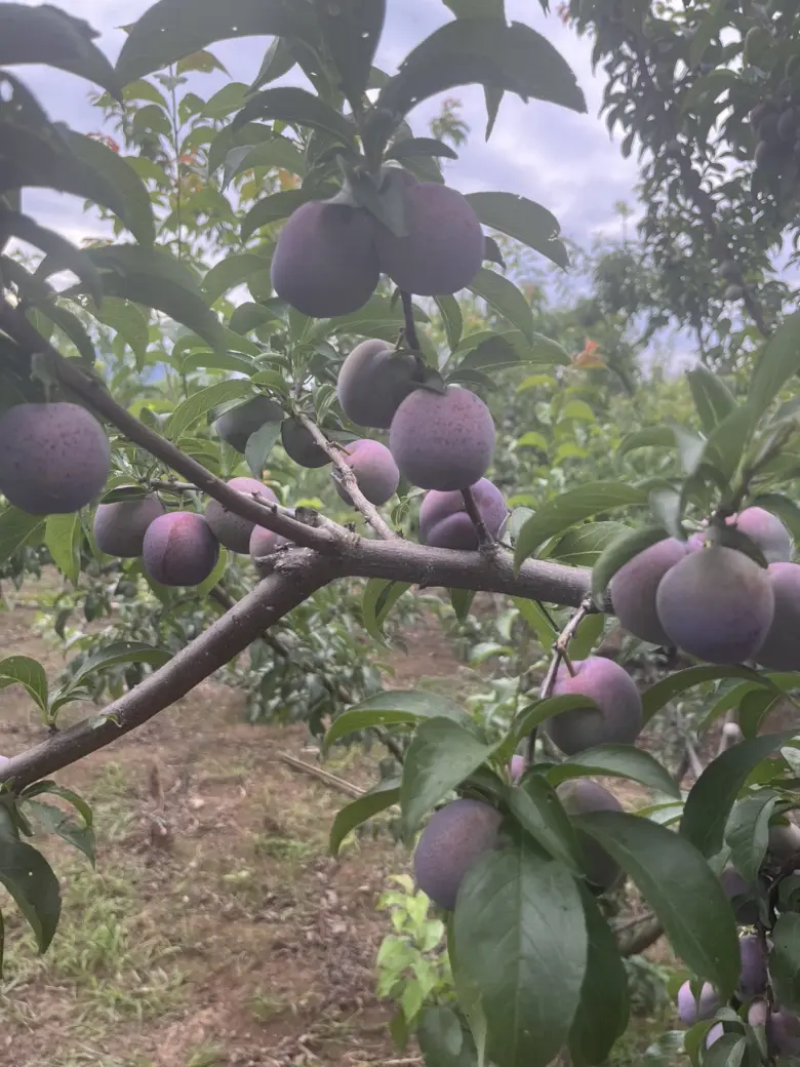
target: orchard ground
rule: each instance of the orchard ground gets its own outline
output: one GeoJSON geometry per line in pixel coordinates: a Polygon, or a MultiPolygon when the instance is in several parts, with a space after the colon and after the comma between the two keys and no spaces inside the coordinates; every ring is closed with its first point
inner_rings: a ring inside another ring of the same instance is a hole
{"type": "MultiPolygon", "coordinates": [[[[338,864],[327,855],[327,834],[343,797],[328,785],[289,767],[278,758],[283,751],[314,763],[305,726],[252,726],[242,721],[242,694],[210,680],[146,727],[67,769],[58,780],[80,791],[94,808],[99,847],[96,872],[73,850],[48,837],[43,845],[61,879],[67,907],[49,954],[39,958],[20,915],[9,908],[6,980],[0,990],[0,1062],[19,1067],[258,1067],[417,1065],[414,1048],[402,1054],[390,1044],[386,1027],[393,1008],[375,997],[375,955],[390,921],[374,907],[391,874],[411,869],[408,854],[384,833],[346,848],[338,864]]],[[[407,651],[395,650],[387,659],[394,673],[385,684],[400,688],[431,688],[459,698],[474,690],[477,674],[458,661],[437,620],[427,618],[402,635],[407,651]]],[[[25,584],[11,612],[0,616],[0,635],[5,655],[24,654],[40,659],[54,678],[65,660],[57,644],[34,634],[37,585],[25,584]]],[[[41,739],[41,727],[21,687],[0,693],[0,752],[15,752],[41,739]]],[[[616,1067],[633,1067],[650,1041],[675,1021],[669,1006],[638,1018],[609,1061],[616,1067]]],[[[324,766],[355,785],[371,786],[380,752],[356,747],[334,753],[324,766]]],[[[644,792],[632,783],[605,781],[628,808],[641,805],[644,792]]],[[[663,939],[646,955],[667,973],[677,965],[663,939]]],[[[57,577],[46,573],[42,584],[51,589],[57,577]]]]}

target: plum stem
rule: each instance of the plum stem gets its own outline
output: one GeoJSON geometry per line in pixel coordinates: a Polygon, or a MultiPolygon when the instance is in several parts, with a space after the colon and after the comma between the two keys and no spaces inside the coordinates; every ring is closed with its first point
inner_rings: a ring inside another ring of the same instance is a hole
{"type": "Polygon", "coordinates": [[[413,307],[411,293],[401,289],[400,293],[404,316],[404,333],[406,342],[408,347],[415,355],[419,360],[421,357],[421,348],[420,344],[413,312],[413,307]]]}
{"type": "Polygon", "coordinates": [[[363,494],[358,485],[357,477],[338,447],[330,441],[312,419],[305,415],[298,415],[299,420],[309,432],[315,441],[332,460],[342,484],[354,507],[378,535],[385,540],[394,540],[399,537],[386,522],[377,509],[363,494]]]}
{"type": "Polygon", "coordinates": [[[465,509],[475,528],[477,534],[479,547],[482,549],[491,549],[495,547],[495,542],[484,521],[473,492],[472,487],[461,490],[464,501],[465,509]]]}

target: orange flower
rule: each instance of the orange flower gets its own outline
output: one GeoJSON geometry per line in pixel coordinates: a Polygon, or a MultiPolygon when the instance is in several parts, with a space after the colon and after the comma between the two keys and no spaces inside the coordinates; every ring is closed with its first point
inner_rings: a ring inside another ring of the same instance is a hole
{"type": "Polygon", "coordinates": [[[571,358],[573,366],[584,368],[601,368],[607,366],[596,354],[599,348],[599,344],[591,339],[585,338],[585,346],[582,352],[573,354],[571,358]]]}

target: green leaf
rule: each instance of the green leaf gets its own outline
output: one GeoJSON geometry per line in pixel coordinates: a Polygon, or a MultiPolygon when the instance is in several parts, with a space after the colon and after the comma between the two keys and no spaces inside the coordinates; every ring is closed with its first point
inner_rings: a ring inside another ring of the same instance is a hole
{"type": "MultiPolygon", "coordinates": [[[[151,246],[155,239],[155,226],[149,192],[138,175],[125,159],[102,142],[64,128],[61,134],[74,158],[95,175],[97,181],[101,181],[114,190],[121,203],[120,210],[114,209],[126,227],[142,245],[151,246]]],[[[85,194],[94,200],[91,192],[85,194]]]]}
{"type": "Polygon", "coordinates": [[[644,447],[656,447],[660,449],[671,448],[675,446],[675,437],[671,428],[665,426],[649,428],[629,434],[622,441],[617,451],[618,460],[629,452],[644,447]]]}
{"type": "Polygon", "coordinates": [[[29,695],[43,712],[47,710],[48,702],[48,686],[47,679],[44,669],[40,663],[34,659],[24,656],[12,656],[0,661],[0,690],[16,683],[23,685],[29,695]]]}
{"type": "Polygon", "coordinates": [[[255,168],[282,169],[303,177],[307,170],[305,159],[294,143],[283,137],[278,136],[270,140],[254,146],[245,145],[233,149],[229,152],[225,163],[222,181],[223,190],[239,174],[255,168]]]}
{"type": "Polygon", "coordinates": [[[33,7],[20,3],[1,3],[0,8],[0,66],[19,64],[43,64],[63,70],[93,82],[105,89],[115,98],[121,99],[121,87],[113,68],[103,53],[91,42],[98,34],[85,22],[48,3],[33,7]]]}
{"type": "Polygon", "coordinates": [[[724,998],[731,995],[739,977],[740,959],[735,920],[726,896],[716,876],[701,854],[685,837],[648,820],[624,813],[605,811],[574,817],[577,825],[591,835],[630,876],[662,924],[675,952],[695,974],[717,986],[724,998]]]}
{"type": "Polygon", "coordinates": [[[217,263],[206,275],[203,282],[203,286],[210,303],[214,303],[220,296],[239,285],[247,281],[250,276],[261,271],[269,271],[271,262],[270,258],[252,253],[242,253],[231,255],[217,263]]]}
{"type": "Polygon", "coordinates": [[[503,192],[468,193],[467,198],[483,225],[512,237],[545,256],[557,265],[565,269],[569,266],[569,258],[565,245],[557,238],[560,231],[559,223],[553,214],[539,204],[515,194],[503,192]]]}
{"type": "Polygon", "coordinates": [[[689,68],[695,67],[700,63],[708,47],[714,38],[720,31],[727,21],[727,9],[722,0],[714,0],[703,12],[690,44],[688,63],[689,68]]]}
{"type": "Polygon", "coordinates": [[[313,198],[311,192],[306,189],[290,189],[263,198],[246,214],[241,224],[241,238],[244,243],[260,228],[290,216],[296,209],[313,198]]]}
{"type": "Polygon", "coordinates": [[[127,663],[144,663],[156,668],[163,666],[172,658],[172,653],[164,649],[138,642],[114,642],[102,648],[84,661],[69,681],[70,688],[76,686],[92,674],[104,669],[127,663]]]}
{"type": "Polygon", "coordinates": [[[569,1036],[569,1047],[575,1064],[599,1065],[605,1063],[615,1042],[627,1029],[630,1012],[627,974],[618,950],[616,940],[609,926],[588,889],[581,885],[581,895],[588,938],[588,950],[586,971],[581,989],[580,1003],[569,1036]]]}
{"type": "Polygon", "coordinates": [[[413,833],[425,815],[452,790],[487,761],[495,748],[479,741],[473,732],[448,718],[436,717],[421,723],[417,729],[404,759],[400,798],[404,826],[408,834],[413,833]]]}
{"type": "Polygon", "coordinates": [[[461,338],[463,327],[463,316],[457,300],[453,296],[443,295],[434,298],[441,314],[448,344],[451,350],[457,346],[461,338]]]}
{"type": "Polygon", "coordinates": [[[397,601],[410,587],[410,583],[375,578],[368,581],[364,591],[362,603],[362,618],[365,629],[375,640],[385,643],[383,632],[383,625],[391,609],[397,601]]]}
{"type": "Polygon", "coordinates": [[[580,894],[575,880],[564,866],[542,856],[537,847],[524,837],[505,848],[485,854],[469,871],[458,894],[454,922],[457,961],[476,985],[486,1017],[492,1059],[506,1067],[545,1067],[554,1059],[567,1038],[576,1013],[586,969],[588,941],[580,894]]]}
{"type": "Polygon", "coordinates": [[[54,562],[60,571],[76,585],[80,575],[80,548],[83,538],[83,533],[78,512],[69,514],[55,514],[48,516],[46,521],[45,544],[54,562]]]}
{"type": "Polygon", "coordinates": [[[523,333],[529,341],[533,339],[533,320],[530,305],[521,291],[510,281],[495,271],[482,268],[468,287],[475,295],[485,300],[487,304],[523,333]]]}
{"type": "Polygon", "coordinates": [[[365,90],[369,81],[375,52],[382,33],[386,10],[386,0],[340,0],[335,5],[326,0],[314,0],[314,5],[323,40],[335,65],[342,91],[356,113],[360,110],[365,90]]]}
{"type": "Polygon", "coordinates": [[[352,830],[367,821],[375,815],[397,803],[400,796],[400,783],[398,779],[383,780],[372,789],[340,810],[335,817],[330,835],[329,844],[331,854],[336,857],[343,841],[352,830]]]}
{"type": "Polygon", "coordinates": [[[277,120],[291,125],[301,130],[308,128],[321,131],[332,136],[344,144],[352,143],[356,128],[349,120],[320,98],[301,88],[287,86],[263,90],[251,97],[236,117],[232,125],[236,130],[246,122],[256,120],[277,120]]]}
{"type": "Polygon", "coordinates": [[[630,531],[629,527],[621,523],[612,521],[601,521],[602,522],[589,523],[570,529],[559,539],[548,546],[543,554],[546,558],[555,560],[575,566],[592,566],[608,546],[630,531]]]}
{"type": "Polygon", "coordinates": [[[760,869],[767,851],[769,834],[769,821],[779,796],[771,791],[764,791],[752,796],[746,796],[734,804],[725,833],[725,841],[731,851],[731,861],[742,876],[750,885],[757,886],[760,869]]]}
{"type": "Polygon", "coordinates": [[[602,607],[604,595],[614,575],[627,563],[641,552],[666,538],[668,533],[660,526],[650,526],[635,530],[628,530],[620,537],[614,540],[602,553],[592,569],[592,590],[597,607],[602,607]]]}
{"type": "Polygon", "coordinates": [[[750,380],[748,398],[748,406],[752,409],[754,421],[760,417],[778,395],[788,380],[800,370],[800,312],[796,312],[784,319],[764,347],[755,371],[750,380]]]}
{"type": "Polygon", "coordinates": [[[576,754],[547,772],[547,778],[554,786],[567,779],[588,775],[620,777],[635,781],[654,791],[680,798],[680,789],[674,779],[658,761],[646,751],[628,745],[604,744],[576,754]]]}
{"type": "Polygon", "coordinates": [[[252,383],[245,378],[217,383],[192,394],[177,407],[167,422],[164,431],[171,440],[178,441],[187,429],[194,425],[216,407],[228,401],[251,396],[255,393],[252,383]]]}
{"type": "Polygon", "coordinates": [[[423,41],[403,61],[398,75],[390,79],[381,92],[376,106],[400,118],[425,99],[457,86],[476,83],[516,93],[525,100],[531,97],[553,102],[579,112],[586,112],[585,99],[568,64],[548,40],[525,24],[493,18],[475,18],[453,21],[442,26],[423,41]]]}
{"type": "Polygon", "coordinates": [[[702,457],[720,471],[726,479],[730,479],[734,473],[742,455],[750,440],[752,431],[753,417],[749,406],[745,405],[734,409],[719,423],[709,437],[702,457]]]}
{"type": "Polygon", "coordinates": [[[116,331],[124,342],[130,347],[137,360],[137,369],[142,369],[149,340],[148,320],[136,305],[122,300],[106,296],[101,306],[91,308],[91,312],[98,320],[116,331]]]}
{"type": "Polygon", "coordinates": [[[267,50],[258,73],[250,88],[254,91],[288,73],[296,65],[296,60],[287,41],[281,38],[276,38],[270,45],[267,50]]]}
{"type": "Polygon", "coordinates": [[[447,718],[456,723],[469,727],[474,725],[471,719],[461,707],[448,699],[429,692],[409,690],[379,693],[350,708],[336,718],[325,736],[325,749],[343,737],[377,726],[404,724],[411,725],[435,718],[447,718]]]}
{"type": "Polygon", "coordinates": [[[148,8],[131,28],[117,63],[117,73],[123,84],[177,62],[219,40],[249,36],[263,36],[296,37],[314,40],[313,14],[309,6],[290,0],[227,0],[226,4],[208,3],[193,6],[191,18],[187,18],[184,0],[161,0],[148,8]]]}
{"type": "Polygon", "coordinates": [[[228,566],[229,556],[228,550],[220,546],[218,560],[211,573],[193,591],[197,597],[202,598],[206,596],[222,579],[228,566]]]}
{"type": "Polygon", "coordinates": [[[698,364],[693,370],[688,371],[686,375],[704,434],[708,435],[736,408],[736,401],[733,395],[723,381],[702,364],[698,364]]]}
{"type": "Polygon", "coordinates": [[[526,777],[518,787],[509,788],[505,794],[505,800],[510,810],[524,830],[554,859],[562,862],[575,873],[580,874],[582,870],[582,858],[574,827],[567,813],[560,803],[554,790],[545,778],[537,773],[526,777]]]}
{"type": "Polygon", "coordinates": [[[722,846],[726,822],[734,802],[750,774],[761,761],[772,754],[794,736],[793,732],[766,735],[740,742],[718,756],[705,769],[689,793],[680,827],[680,833],[706,856],[713,856],[722,846]]]}
{"type": "Polygon", "coordinates": [[[533,730],[549,719],[577,708],[596,707],[593,699],[583,694],[564,694],[534,702],[526,707],[520,715],[514,727],[515,737],[514,747],[533,730]]]}
{"type": "MultiPolygon", "coordinates": [[[[47,270],[44,274],[42,265],[36,270],[36,277],[43,278],[62,270],[69,270],[81,279],[86,289],[99,304],[102,298],[100,278],[93,263],[85,253],[59,235],[38,225],[32,218],[15,212],[5,211],[0,208],[0,216],[3,232],[33,246],[46,253],[47,270]]],[[[2,16],[0,7],[0,21],[2,16]]]]}
{"type": "Polygon", "coordinates": [[[61,898],[58,880],[44,857],[34,848],[18,839],[11,821],[10,812],[0,807],[0,880],[12,897],[34,932],[40,952],[44,953],[50,944],[57,928],[61,909],[61,898]]]}
{"type": "Polygon", "coordinates": [[[0,514],[0,565],[6,561],[20,549],[27,544],[41,541],[45,530],[45,520],[38,516],[33,516],[14,507],[6,507],[0,514]]]}
{"type": "Polygon", "coordinates": [[[575,634],[570,643],[570,654],[573,660],[582,660],[587,658],[602,635],[605,627],[605,616],[601,613],[595,613],[587,616],[581,621],[575,634]]]}
{"type": "Polygon", "coordinates": [[[462,1027],[462,1023],[454,1010],[446,1005],[440,1004],[423,1008],[416,1034],[418,1042],[424,1058],[425,1067],[478,1067],[479,1061],[474,1039],[468,1030],[462,1027]]]}
{"type": "Polygon", "coordinates": [[[33,800],[27,800],[26,807],[33,812],[47,833],[55,834],[84,854],[94,867],[96,857],[94,829],[90,826],[80,825],[63,811],[53,805],[43,803],[33,800]]]}
{"type": "Polygon", "coordinates": [[[516,443],[516,448],[525,447],[532,447],[547,454],[549,447],[547,440],[541,433],[534,431],[528,431],[519,438],[516,443]]]}
{"type": "Polygon", "coordinates": [[[800,1011],[800,914],[788,912],[780,915],[771,933],[772,947],[769,954],[769,970],[776,996],[782,1008],[794,1012],[800,1011]]]}
{"type": "Polygon", "coordinates": [[[646,690],[642,696],[644,722],[646,723],[662,708],[677,696],[689,689],[707,682],[730,678],[740,678],[760,686],[771,686],[768,678],[749,668],[740,666],[696,666],[669,675],[646,690]]]}
{"type": "Polygon", "coordinates": [[[425,137],[409,137],[396,140],[386,151],[384,158],[403,162],[423,157],[442,157],[455,160],[459,157],[452,147],[437,139],[425,137]]]}
{"type": "Polygon", "coordinates": [[[475,590],[457,589],[451,589],[449,592],[451,603],[457,618],[460,622],[464,622],[468,616],[475,594],[475,590]]]}
{"type": "Polygon", "coordinates": [[[280,435],[281,422],[268,422],[248,438],[245,450],[245,459],[253,476],[258,479],[262,478],[267,459],[280,435]]]}
{"type": "Polygon", "coordinates": [[[539,642],[544,649],[549,649],[558,634],[542,607],[537,602],[514,597],[513,601],[527,625],[536,635],[539,642]]]}
{"type": "Polygon", "coordinates": [[[535,553],[547,539],[597,514],[646,502],[647,498],[644,491],[612,481],[599,481],[585,484],[545,502],[525,524],[520,531],[515,548],[515,567],[519,567],[524,560],[535,553]]]}

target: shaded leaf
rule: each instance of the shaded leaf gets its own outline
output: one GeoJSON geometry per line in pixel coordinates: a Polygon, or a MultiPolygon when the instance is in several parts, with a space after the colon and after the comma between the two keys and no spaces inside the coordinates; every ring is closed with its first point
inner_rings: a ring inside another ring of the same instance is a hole
{"type": "Polygon", "coordinates": [[[800,1011],[800,914],[788,912],[779,916],[771,933],[772,947],[769,954],[769,972],[774,985],[776,997],[782,1008],[794,1012],[800,1011]]]}
{"type": "Polygon", "coordinates": [[[784,319],[765,345],[749,384],[748,403],[753,412],[754,421],[759,418],[777,396],[788,380],[800,370],[800,311],[784,319]]]}
{"type": "Polygon", "coordinates": [[[92,674],[101,670],[126,663],[145,663],[155,668],[161,667],[172,658],[172,652],[140,642],[114,642],[102,648],[86,659],[75,672],[70,680],[70,686],[76,686],[92,674]]]}
{"type": "Polygon", "coordinates": [[[635,781],[650,789],[679,798],[680,790],[674,779],[661,764],[650,753],[630,745],[605,744],[582,751],[570,757],[547,772],[547,778],[554,786],[567,779],[588,775],[620,777],[635,781]]]}
{"type": "Polygon", "coordinates": [[[386,10],[386,0],[339,0],[335,5],[326,0],[314,0],[314,5],[323,40],[334,62],[343,92],[356,113],[362,104],[363,95],[369,81],[374,57],[383,28],[386,10]]]}
{"type": "Polygon", "coordinates": [[[41,541],[45,530],[45,519],[39,516],[34,516],[10,506],[0,512],[0,565],[25,545],[41,541]]]}
{"type": "Polygon", "coordinates": [[[563,863],[575,873],[580,874],[582,870],[582,856],[573,825],[568,814],[560,803],[553,788],[545,778],[538,774],[530,774],[518,786],[508,789],[504,797],[509,808],[523,829],[554,859],[563,863]]]}
{"type": "Polygon", "coordinates": [[[777,794],[765,790],[753,796],[746,796],[734,804],[725,833],[725,841],[731,852],[731,861],[742,876],[751,886],[757,886],[759,872],[767,851],[769,835],[769,821],[778,799],[777,794]]]}
{"type": "Polygon", "coordinates": [[[342,842],[353,829],[367,821],[375,815],[397,803],[400,796],[400,783],[398,779],[384,780],[365,794],[339,810],[334,820],[330,835],[329,845],[332,856],[338,856],[342,842]]]}
{"type": "Polygon", "coordinates": [[[675,447],[675,437],[671,428],[664,426],[649,428],[629,434],[622,441],[616,454],[620,460],[628,452],[644,447],[656,447],[660,449],[675,447]]]}
{"type": "Polygon", "coordinates": [[[241,235],[242,241],[247,241],[259,228],[288,217],[299,207],[314,198],[309,190],[299,189],[291,189],[262,198],[255,205],[244,217],[241,224],[241,235]]]}
{"type": "Polygon", "coordinates": [[[280,435],[281,422],[268,422],[248,438],[245,450],[245,459],[254,478],[261,479],[269,456],[280,435]]]}
{"type": "Polygon", "coordinates": [[[376,726],[399,724],[413,724],[436,718],[446,718],[466,726],[473,726],[472,720],[461,707],[448,699],[429,692],[411,690],[379,693],[350,708],[335,719],[325,737],[325,749],[343,737],[376,726]]]}
{"type": "Polygon", "coordinates": [[[220,296],[246,281],[251,275],[260,271],[269,271],[271,260],[267,257],[251,253],[241,253],[231,255],[217,263],[206,275],[203,282],[203,287],[211,303],[215,302],[220,296]]]}
{"type": "Polygon", "coordinates": [[[665,539],[667,534],[662,526],[650,526],[635,530],[628,530],[606,547],[592,569],[592,590],[597,607],[602,607],[605,593],[614,575],[627,563],[641,552],[665,539]]]}
{"type": "Polygon", "coordinates": [[[709,666],[689,667],[669,675],[647,689],[642,695],[644,723],[646,723],[662,708],[682,692],[701,684],[727,678],[740,678],[759,686],[771,686],[769,679],[750,668],[739,666],[709,666]]]}
{"type": "Polygon", "coordinates": [[[481,268],[468,287],[471,292],[486,301],[488,305],[523,333],[531,341],[533,334],[533,320],[530,306],[521,291],[511,282],[497,272],[481,268]]]}
{"type": "Polygon", "coordinates": [[[24,656],[13,656],[0,660],[0,689],[16,684],[21,684],[42,711],[46,711],[48,704],[48,686],[47,679],[44,669],[40,663],[34,659],[24,656]]]}
{"type": "Polygon", "coordinates": [[[60,571],[76,585],[80,575],[80,549],[83,533],[78,512],[67,514],[53,514],[47,517],[45,531],[45,544],[54,562],[60,571]]]}
{"type": "Polygon", "coordinates": [[[232,400],[250,396],[255,392],[252,383],[245,378],[217,383],[200,390],[192,394],[179,404],[167,422],[164,431],[171,440],[178,441],[184,433],[188,429],[219,405],[232,400]]]}
{"type": "Polygon", "coordinates": [[[41,803],[34,800],[27,800],[26,807],[33,812],[47,833],[52,833],[58,836],[84,854],[94,867],[96,858],[95,843],[95,836],[93,827],[79,824],[62,810],[53,805],[41,803]]]}
{"type": "Polygon", "coordinates": [[[58,924],[61,908],[61,897],[59,883],[47,861],[35,848],[18,840],[8,811],[0,807],[0,881],[8,891],[33,930],[40,952],[44,953],[51,942],[58,924]]]}
{"type": "Polygon", "coordinates": [[[570,264],[565,245],[557,238],[561,228],[554,215],[540,205],[523,197],[508,192],[480,192],[466,195],[483,225],[512,237],[545,256],[563,269],[570,264]]]}
{"type": "Polygon", "coordinates": [[[85,253],[59,235],[38,225],[32,218],[15,212],[5,211],[0,207],[0,226],[3,232],[37,248],[47,255],[47,270],[44,274],[41,265],[36,272],[36,276],[42,278],[62,270],[69,270],[79,277],[92,297],[99,303],[103,299],[99,275],[93,263],[85,253]]]}
{"type": "Polygon", "coordinates": [[[366,630],[374,639],[385,643],[383,632],[383,625],[391,609],[400,597],[411,587],[410,583],[406,583],[374,578],[369,580],[366,585],[362,602],[362,618],[366,630]]]}
{"type": "Polygon", "coordinates": [[[302,129],[309,128],[322,131],[347,144],[353,140],[355,128],[351,122],[323,100],[304,89],[287,86],[262,90],[250,99],[238,114],[232,125],[235,130],[245,123],[257,119],[278,120],[302,129]]]}
{"type": "Polygon", "coordinates": [[[703,430],[706,436],[736,408],[735,398],[721,378],[716,375],[702,364],[698,364],[694,369],[688,371],[686,375],[703,430]]]}
{"type": "Polygon", "coordinates": [[[435,298],[438,307],[442,317],[448,344],[452,350],[459,344],[463,330],[463,318],[460,306],[454,296],[444,295],[435,298]]]}

